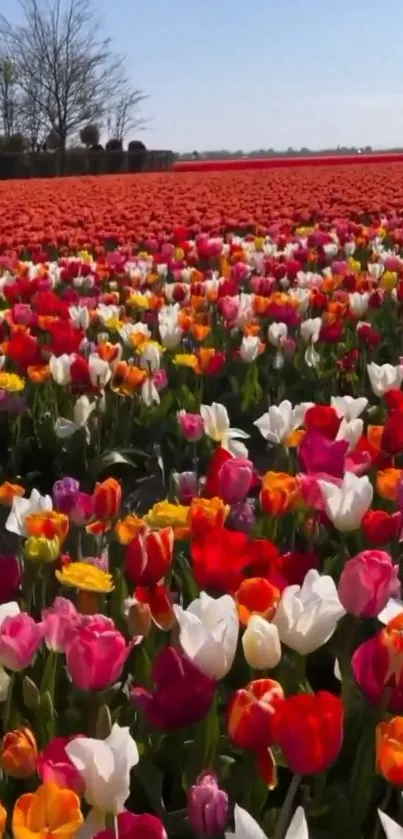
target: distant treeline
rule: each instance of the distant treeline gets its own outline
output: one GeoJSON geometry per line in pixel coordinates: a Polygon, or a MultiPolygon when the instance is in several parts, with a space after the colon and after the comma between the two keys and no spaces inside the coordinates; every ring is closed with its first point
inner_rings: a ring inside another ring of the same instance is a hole
{"type": "MultiPolygon", "coordinates": [[[[220,150],[201,152],[195,151],[176,155],[178,160],[209,160],[232,159],[245,158],[249,159],[273,157],[323,156],[338,155],[350,155],[360,153],[370,154],[375,150],[370,146],[359,147],[353,146],[350,147],[345,146],[334,148],[326,148],[319,150],[312,150],[308,147],[304,147],[297,149],[290,147],[285,150],[277,150],[273,148],[260,149],[247,152],[240,150],[220,150]]],[[[399,152],[403,150],[396,147],[396,149],[387,149],[384,153],[399,152]]]]}
{"type": "Polygon", "coordinates": [[[148,150],[142,149],[131,151],[127,151],[111,149],[88,149],[79,147],[68,149],[64,151],[12,152],[0,151],[0,180],[15,178],[28,178],[53,177],[62,175],[73,176],[134,173],[148,171],[163,171],[171,168],[175,159],[173,152],[165,150],[148,150]]]}

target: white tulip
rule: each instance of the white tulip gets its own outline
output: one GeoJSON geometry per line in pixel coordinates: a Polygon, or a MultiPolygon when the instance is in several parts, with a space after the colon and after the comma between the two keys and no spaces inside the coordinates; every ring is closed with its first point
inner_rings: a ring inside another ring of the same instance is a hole
{"type": "Polygon", "coordinates": [[[68,756],[83,777],[86,785],[85,798],[89,805],[102,813],[117,814],[123,811],[125,802],[130,794],[130,770],[140,761],[136,743],[130,735],[129,728],[122,728],[115,723],[109,736],[103,740],[88,738],[77,738],[69,743],[65,748],[68,756]]]}
{"type": "Polygon", "coordinates": [[[71,382],[71,366],[74,356],[66,354],[56,357],[52,355],[49,361],[49,368],[53,379],[58,385],[65,386],[71,382]]]}
{"type": "Polygon", "coordinates": [[[56,421],[55,426],[55,432],[57,437],[61,439],[65,439],[71,436],[81,428],[86,428],[87,438],[89,442],[90,436],[89,431],[86,427],[89,419],[96,406],[95,402],[91,403],[86,395],[83,395],[77,399],[73,409],[73,421],[63,417],[59,417],[56,421]]]}
{"type": "Polygon", "coordinates": [[[111,370],[107,361],[103,360],[96,353],[91,353],[88,360],[89,372],[91,383],[94,387],[104,388],[111,378],[111,370]]]}
{"type": "Polygon", "coordinates": [[[327,243],[323,245],[323,250],[329,260],[335,258],[338,252],[338,244],[336,243],[327,243]]]}
{"type": "Polygon", "coordinates": [[[204,422],[205,431],[206,435],[216,442],[221,444],[221,446],[235,456],[244,457],[249,456],[246,447],[237,441],[241,439],[248,439],[250,435],[242,430],[230,427],[230,423],[227,410],[221,403],[213,403],[209,406],[203,404],[200,409],[200,414],[204,422]]]}
{"type": "Polygon", "coordinates": [[[375,263],[369,263],[367,268],[368,272],[372,278],[378,281],[384,272],[385,267],[380,261],[375,263]]]}
{"type": "Polygon", "coordinates": [[[346,613],[339,600],[336,586],[332,578],[326,575],[321,576],[316,570],[312,569],[306,574],[302,587],[295,585],[288,586],[283,591],[279,605],[273,620],[278,629],[280,640],[289,647],[302,655],[307,655],[320,647],[328,641],[335,631],[338,620],[346,613]]]}
{"type": "Polygon", "coordinates": [[[353,256],[354,253],[356,248],[356,245],[354,241],[349,241],[344,244],[344,252],[347,259],[353,256]]]}
{"type": "Polygon", "coordinates": [[[390,390],[395,388],[399,389],[403,379],[403,366],[399,365],[395,366],[390,364],[378,365],[373,362],[367,365],[367,370],[373,392],[376,396],[381,397],[390,390]]]}
{"type": "Polygon", "coordinates": [[[100,303],[95,310],[100,320],[103,324],[107,324],[109,320],[110,321],[119,321],[120,317],[120,307],[115,305],[108,305],[100,303]]]}
{"type": "Polygon", "coordinates": [[[304,320],[300,325],[300,332],[301,336],[305,343],[316,343],[319,339],[320,332],[322,325],[322,321],[320,317],[304,320]]]}
{"type": "Polygon", "coordinates": [[[69,306],[69,315],[71,320],[76,328],[80,329],[87,330],[90,323],[90,314],[89,309],[85,306],[69,306]]]}
{"type": "Polygon", "coordinates": [[[260,352],[260,340],[258,336],[244,336],[242,340],[239,352],[241,359],[246,363],[250,363],[254,361],[259,356],[260,352]]]}
{"type": "Polygon", "coordinates": [[[281,348],[286,340],[288,335],[288,328],[286,324],[281,322],[282,323],[272,323],[268,328],[268,339],[271,345],[277,348],[281,348]]]}
{"type": "Polygon", "coordinates": [[[53,508],[51,496],[41,496],[37,490],[33,489],[29,498],[14,497],[11,509],[5,525],[6,530],[20,536],[28,537],[25,525],[25,521],[26,517],[32,514],[47,511],[51,511],[53,508]]]}
{"type": "Polygon", "coordinates": [[[346,472],[340,487],[332,483],[322,480],[317,481],[323,497],[326,513],[336,528],[343,532],[353,531],[359,528],[363,517],[371,505],[373,494],[373,488],[367,475],[359,477],[350,472],[346,472]]]}
{"type": "Polygon", "coordinates": [[[151,339],[151,333],[147,325],[141,322],[136,323],[125,323],[119,328],[118,333],[124,343],[128,345],[132,340],[135,346],[136,342],[147,341],[151,339]]]}
{"type": "Polygon", "coordinates": [[[147,378],[143,383],[141,387],[140,395],[142,400],[147,407],[151,407],[152,404],[160,404],[160,397],[157,389],[154,383],[151,378],[147,378]]]}
{"type": "Polygon", "coordinates": [[[399,615],[403,614],[403,602],[396,598],[390,598],[387,603],[383,610],[377,615],[377,620],[386,625],[392,620],[399,615]]]}
{"type": "Polygon", "coordinates": [[[358,418],[368,406],[368,399],[364,397],[355,398],[348,395],[346,396],[341,396],[331,397],[331,405],[335,410],[339,417],[343,418],[348,422],[358,418]]]}
{"type": "Polygon", "coordinates": [[[225,595],[215,600],[204,592],[200,592],[200,597],[190,603],[186,610],[178,606],[174,606],[175,615],[180,628],[179,641],[183,650],[187,656],[205,675],[218,680],[223,678],[229,671],[233,663],[236,652],[239,630],[239,621],[235,602],[230,595],[225,595]]]}
{"type": "Polygon", "coordinates": [[[249,666],[257,670],[271,669],[277,666],[281,658],[281,647],[278,630],[276,625],[266,620],[259,615],[252,614],[242,638],[242,644],[245,658],[249,666]]]}
{"type": "Polygon", "coordinates": [[[339,440],[344,440],[348,442],[350,451],[355,448],[363,432],[364,422],[360,419],[349,420],[343,419],[339,428],[336,439],[339,440]]]}
{"type": "Polygon", "coordinates": [[[378,808],[378,812],[381,823],[387,839],[403,839],[403,828],[398,825],[393,819],[379,809],[378,808]]]}
{"type": "Polygon", "coordinates": [[[354,316],[359,318],[363,317],[366,313],[368,309],[369,303],[369,292],[363,293],[355,292],[350,294],[349,295],[349,307],[351,312],[354,316]]]}
{"type": "MultiPolygon", "coordinates": [[[[248,812],[236,804],[234,810],[235,832],[225,831],[225,839],[268,839],[258,824],[248,812]]],[[[284,839],[309,839],[308,828],[303,808],[298,806],[289,827],[284,839]]],[[[393,837],[389,838],[387,839],[395,839],[393,837]]]]}
{"type": "Polygon", "coordinates": [[[275,444],[285,443],[292,432],[297,429],[303,424],[306,412],[312,405],[312,403],[302,403],[294,407],[289,400],[285,400],[277,406],[271,406],[266,414],[263,415],[253,423],[258,429],[263,437],[269,442],[275,444]]]}
{"type": "Polygon", "coordinates": [[[160,369],[161,353],[158,347],[152,344],[148,344],[142,349],[139,362],[140,368],[148,372],[154,373],[160,369]]]}

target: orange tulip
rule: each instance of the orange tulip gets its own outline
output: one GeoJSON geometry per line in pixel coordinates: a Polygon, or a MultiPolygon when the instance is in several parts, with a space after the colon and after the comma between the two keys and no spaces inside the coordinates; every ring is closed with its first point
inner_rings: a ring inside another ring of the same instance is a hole
{"type": "Polygon", "coordinates": [[[4,835],[7,817],[7,812],[3,806],[0,801],[0,839],[2,839],[3,835],[4,835]]]}
{"type": "Polygon", "coordinates": [[[273,617],[276,611],[281,595],[280,590],[274,585],[264,578],[255,577],[247,579],[243,581],[235,596],[238,612],[239,619],[242,625],[246,626],[251,615],[254,614],[260,615],[270,621],[273,617]]]}
{"type": "Polygon", "coordinates": [[[134,514],[131,514],[118,521],[115,527],[115,533],[118,540],[122,545],[127,545],[140,533],[146,529],[146,525],[145,521],[134,514]]]}
{"type": "Polygon", "coordinates": [[[225,504],[221,498],[216,497],[209,499],[194,497],[191,502],[189,519],[190,529],[193,537],[203,533],[206,528],[223,525],[230,511],[230,506],[225,504]]]}
{"type": "Polygon", "coordinates": [[[2,506],[11,507],[13,502],[14,497],[22,497],[25,493],[25,489],[19,485],[10,483],[6,481],[0,487],[0,503],[2,506]]]}
{"type": "Polygon", "coordinates": [[[376,771],[381,775],[389,782],[395,784],[400,787],[403,787],[403,717],[399,716],[393,718],[386,722],[379,723],[376,728],[376,771]]]}
{"type": "Polygon", "coordinates": [[[94,512],[97,519],[108,519],[117,517],[119,512],[122,496],[122,492],[121,487],[117,480],[113,478],[109,478],[101,483],[97,484],[93,494],[94,506],[94,512]]]}
{"type": "Polygon", "coordinates": [[[37,537],[44,536],[48,539],[52,539],[57,536],[61,545],[63,543],[68,533],[69,527],[69,520],[67,515],[53,510],[54,511],[44,511],[31,514],[25,518],[25,525],[28,535],[37,537]]]}
{"type": "Polygon", "coordinates": [[[35,384],[41,384],[47,381],[50,377],[50,370],[49,365],[32,365],[28,366],[27,371],[28,378],[35,384]]]}
{"type": "Polygon", "coordinates": [[[12,820],[12,831],[14,839],[51,839],[56,836],[60,839],[73,839],[83,822],[83,817],[80,807],[80,798],[71,790],[59,788],[55,783],[42,784],[34,793],[27,793],[18,798],[15,805],[12,820]]]}
{"type": "Polygon", "coordinates": [[[27,728],[20,728],[9,732],[4,735],[1,746],[0,761],[1,767],[4,773],[14,778],[23,779],[31,776],[35,773],[36,769],[38,753],[36,742],[33,732],[27,728]]]}
{"type": "Polygon", "coordinates": [[[268,515],[273,516],[280,516],[285,514],[294,507],[299,495],[299,486],[297,478],[286,473],[276,472],[267,472],[262,479],[262,487],[260,495],[260,503],[264,512],[268,515]]]}
{"type": "Polygon", "coordinates": [[[376,489],[378,494],[384,499],[394,501],[396,500],[396,494],[398,485],[403,475],[403,470],[391,467],[378,471],[376,478],[376,489]]]}

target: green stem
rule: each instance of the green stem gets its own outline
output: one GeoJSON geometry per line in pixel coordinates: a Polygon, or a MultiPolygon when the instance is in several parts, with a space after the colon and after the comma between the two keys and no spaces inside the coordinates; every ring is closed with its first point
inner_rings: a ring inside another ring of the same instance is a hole
{"type": "Polygon", "coordinates": [[[291,814],[294,802],[294,799],[299,787],[302,777],[301,775],[295,774],[292,779],[288,789],[286,797],[283,804],[273,837],[273,839],[284,839],[288,827],[291,819],[291,814]]]}
{"type": "Polygon", "coordinates": [[[13,691],[16,678],[16,673],[14,672],[10,675],[10,680],[8,688],[7,697],[4,707],[3,714],[3,732],[6,733],[8,729],[9,720],[11,711],[13,691]]]}

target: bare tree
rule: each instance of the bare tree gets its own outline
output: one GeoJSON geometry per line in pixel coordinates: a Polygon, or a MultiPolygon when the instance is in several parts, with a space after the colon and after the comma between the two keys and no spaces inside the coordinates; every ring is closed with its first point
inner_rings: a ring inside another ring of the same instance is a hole
{"type": "Polygon", "coordinates": [[[123,76],[117,90],[117,94],[111,103],[107,119],[107,129],[108,135],[123,142],[129,133],[135,129],[140,130],[146,126],[147,120],[139,115],[138,111],[141,104],[147,97],[142,91],[132,88],[129,82],[123,76]]]}
{"type": "Polygon", "coordinates": [[[50,130],[59,137],[59,146],[63,159],[68,137],[78,132],[84,124],[102,118],[109,103],[113,97],[122,72],[122,59],[113,53],[110,39],[103,37],[90,0],[20,0],[24,18],[23,25],[12,25],[4,16],[0,16],[0,40],[3,49],[15,66],[19,85],[26,102],[36,114],[40,113],[41,125],[47,134],[50,130]]]}
{"type": "Polygon", "coordinates": [[[8,138],[14,134],[17,129],[17,116],[19,109],[19,94],[16,69],[12,61],[6,58],[0,59],[0,114],[2,130],[5,137],[8,138]]]}

